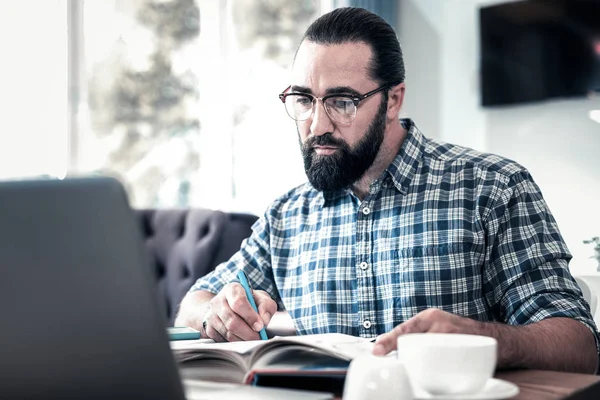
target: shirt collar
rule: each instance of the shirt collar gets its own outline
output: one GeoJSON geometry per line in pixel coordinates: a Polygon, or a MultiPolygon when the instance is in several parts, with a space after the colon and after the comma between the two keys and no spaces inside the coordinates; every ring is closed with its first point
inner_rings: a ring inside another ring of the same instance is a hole
{"type": "MultiPolygon", "coordinates": [[[[423,135],[410,118],[400,119],[403,128],[407,130],[407,135],[398,153],[390,165],[386,170],[382,178],[386,181],[386,174],[390,177],[394,185],[402,194],[406,194],[412,178],[422,162],[422,157],[425,147],[425,139],[423,135]]],[[[352,191],[348,188],[336,191],[326,191],[322,192],[324,207],[334,204],[334,200],[348,195],[352,195],[352,191]]]]}
{"type": "Polygon", "coordinates": [[[401,124],[407,131],[407,135],[398,153],[390,165],[386,170],[395,186],[402,194],[406,194],[410,183],[415,173],[421,164],[425,148],[425,139],[423,135],[411,119],[401,119],[401,124]]]}
{"type": "Polygon", "coordinates": [[[334,204],[334,200],[349,195],[353,195],[352,191],[348,188],[347,189],[343,189],[335,191],[324,191],[322,192],[323,200],[323,206],[326,207],[330,206],[330,205],[334,204]]]}

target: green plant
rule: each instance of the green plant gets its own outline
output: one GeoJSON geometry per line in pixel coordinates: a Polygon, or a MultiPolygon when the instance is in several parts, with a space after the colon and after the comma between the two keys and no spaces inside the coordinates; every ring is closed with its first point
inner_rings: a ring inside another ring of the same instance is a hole
{"type": "Polygon", "coordinates": [[[586,241],[585,239],[583,242],[585,244],[593,244],[594,246],[595,255],[591,257],[596,259],[598,262],[600,268],[600,237],[594,237],[586,241]]]}

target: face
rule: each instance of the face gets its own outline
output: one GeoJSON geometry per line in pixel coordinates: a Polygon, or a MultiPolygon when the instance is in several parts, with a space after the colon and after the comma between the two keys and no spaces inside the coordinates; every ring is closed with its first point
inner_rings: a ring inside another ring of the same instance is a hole
{"type": "MultiPolygon", "coordinates": [[[[322,101],[318,100],[311,118],[297,123],[300,143],[306,174],[311,184],[318,190],[337,190],[346,188],[361,178],[373,163],[378,153],[385,134],[387,104],[382,94],[378,93],[360,102],[354,121],[348,125],[342,125],[331,120],[323,107],[322,101]]],[[[371,54],[370,46],[362,43],[349,43],[338,45],[320,45],[306,41],[300,46],[293,68],[293,76],[292,91],[306,92],[319,97],[332,93],[363,94],[378,88],[379,84],[368,77],[368,70],[371,54]]]]}
{"type": "Polygon", "coordinates": [[[384,137],[387,103],[381,100],[379,109],[365,133],[355,146],[351,146],[342,139],[334,138],[332,133],[327,133],[320,136],[312,136],[300,143],[304,164],[305,171],[312,186],[321,191],[333,191],[346,188],[361,178],[372,164],[378,153],[384,137]]]}

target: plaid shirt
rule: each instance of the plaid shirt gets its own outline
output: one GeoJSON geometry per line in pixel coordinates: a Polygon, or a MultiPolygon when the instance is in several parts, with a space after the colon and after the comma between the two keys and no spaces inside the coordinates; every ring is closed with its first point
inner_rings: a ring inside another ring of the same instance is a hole
{"type": "Polygon", "coordinates": [[[240,251],[210,274],[198,280],[191,290],[206,290],[217,294],[226,283],[234,280],[238,268],[244,269],[255,289],[265,290],[291,315],[299,334],[336,332],[365,337],[372,337],[390,331],[394,326],[431,307],[482,321],[499,321],[514,325],[522,325],[553,317],[569,317],[581,321],[598,336],[589,308],[568,269],[571,256],[538,187],[524,167],[505,158],[431,140],[424,137],[411,120],[401,120],[409,132],[398,154],[382,176],[371,185],[369,194],[362,202],[349,191],[319,192],[307,183],[292,190],[275,201],[255,224],[251,237],[244,242],[240,251]]]}

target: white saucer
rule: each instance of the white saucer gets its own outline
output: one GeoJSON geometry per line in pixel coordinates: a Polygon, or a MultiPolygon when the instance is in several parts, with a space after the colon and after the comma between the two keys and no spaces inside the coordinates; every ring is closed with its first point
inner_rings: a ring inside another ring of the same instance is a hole
{"type": "Polygon", "coordinates": [[[414,389],[415,400],[456,400],[460,399],[469,400],[499,400],[513,397],[519,393],[519,387],[512,383],[504,380],[490,378],[486,383],[483,389],[477,393],[469,394],[454,394],[434,395],[418,389],[414,389]]]}

